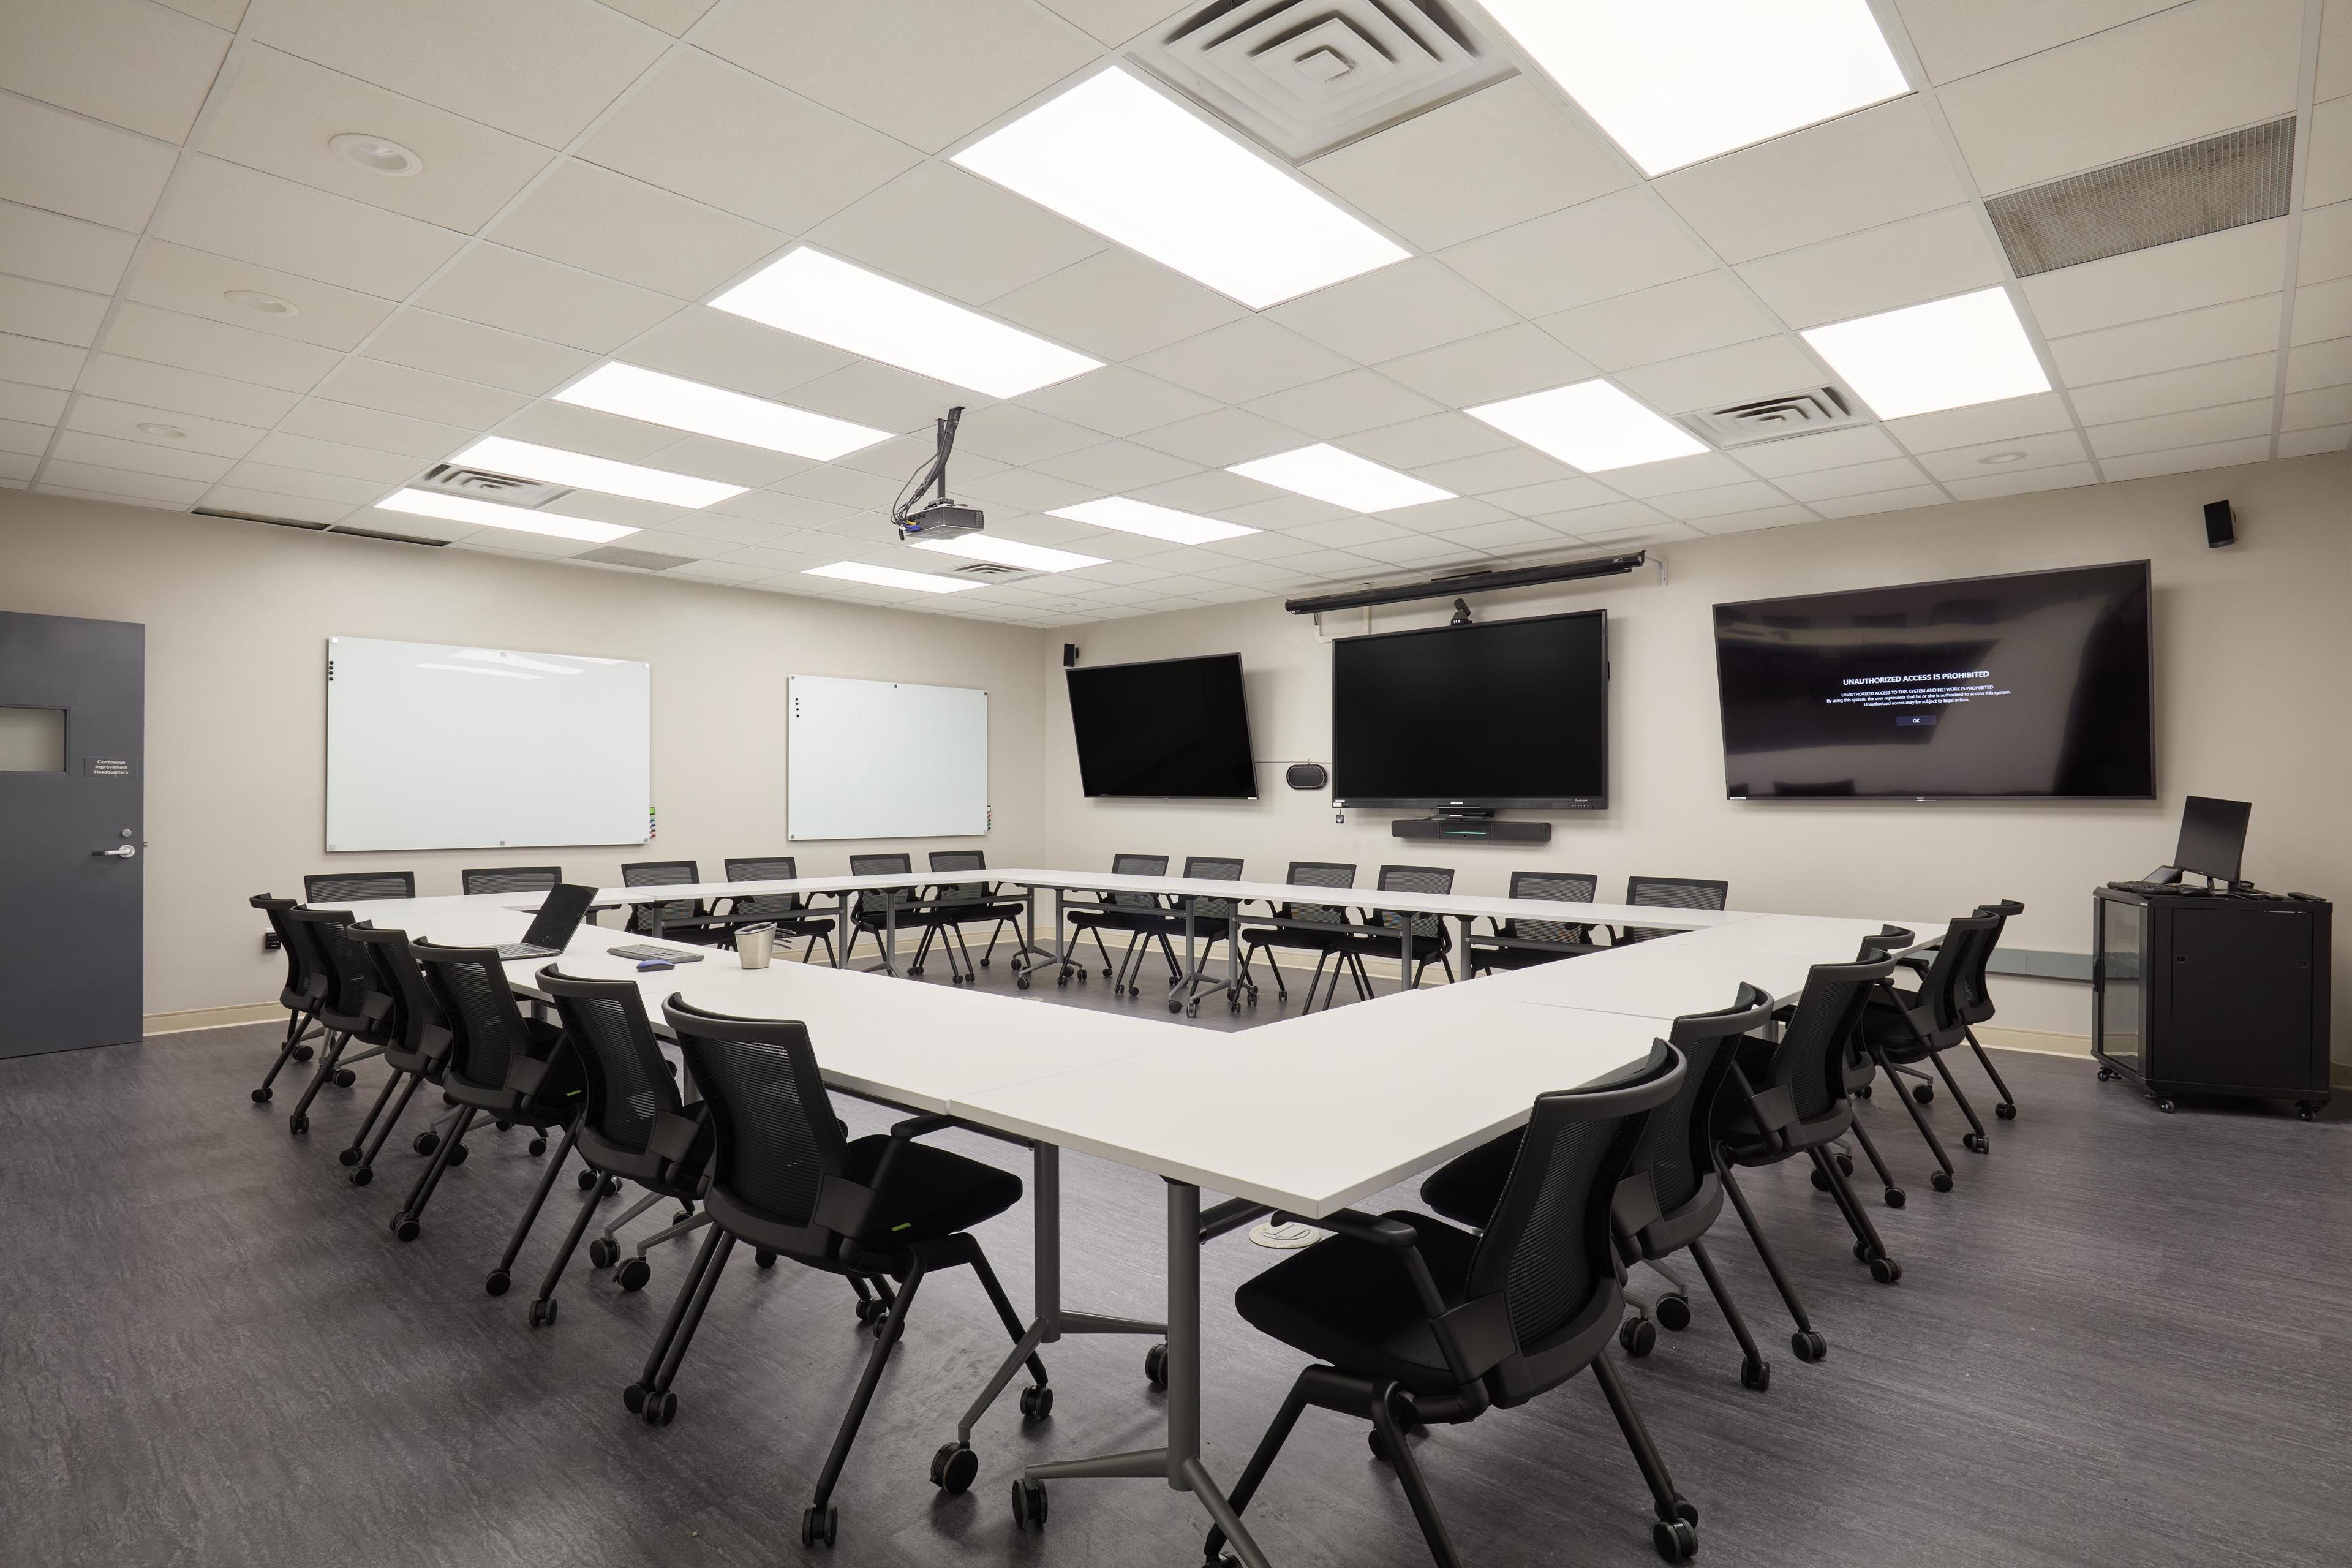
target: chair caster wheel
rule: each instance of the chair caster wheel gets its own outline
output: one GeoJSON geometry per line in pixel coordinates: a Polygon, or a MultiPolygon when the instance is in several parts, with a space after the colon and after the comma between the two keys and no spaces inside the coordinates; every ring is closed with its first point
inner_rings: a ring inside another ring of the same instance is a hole
{"type": "Polygon", "coordinates": [[[832,1505],[812,1506],[803,1511],[801,1531],[803,1546],[824,1545],[831,1548],[837,1539],[838,1510],[832,1505]]]}
{"type": "Polygon", "coordinates": [[[1372,1426],[1366,1434],[1368,1451],[1373,1458],[1382,1463],[1393,1464],[1394,1460],[1385,1436],[1378,1426],[1372,1426]]]}
{"type": "Polygon", "coordinates": [[[1761,1393],[1769,1389],[1770,1370],[1768,1363],[1759,1360],[1751,1362],[1743,1362],[1740,1371],[1740,1381],[1744,1388],[1761,1393]]]}
{"type": "Polygon", "coordinates": [[[641,1258],[631,1258],[621,1266],[615,1277],[619,1288],[625,1292],[638,1291],[649,1281],[652,1271],[648,1263],[641,1258]]]}
{"type": "Polygon", "coordinates": [[[505,1295],[510,1286],[510,1276],[506,1269],[499,1269],[491,1272],[485,1279],[484,1288],[487,1294],[495,1297],[505,1295]]]}
{"type": "Polygon", "coordinates": [[[1018,977],[1016,981],[1016,988],[1024,992],[1030,989],[1031,983],[1029,977],[1024,974],[1018,977]]]}
{"type": "Polygon", "coordinates": [[[1810,1172],[1811,1182],[1815,1190],[1825,1193],[1832,1191],[1831,1182],[1824,1172],[1817,1168],[1810,1172]]]}
{"type": "Polygon", "coordinates": [[[362,1165],[352,1170],[348,1179],[353,1186],[364,1186],[372,1184],[373,1173],[372,1166],[362,1165]]]}
{"type": "MultiPolygon", "coordinates": [[[[579,1190],[585,1192],[596,1186],[601,1179],[593,1171],[583,1169],[577,1173],[576,1182],[579,1190]]],[[[592,1242],[592,1255],[593,1246],[592,1242]]]]}
{"type": "Polygon", "coordinates": [[[1654,1544],[1662,1559],[1671,1563],[1678,1563],[1696,1556],[1698,1547],[1696,1526],[1687,1521],[1677,1519],[1672,1521],[1659,1521],[1654,1526],[1654,1544]]]}
{"type": "Polygon", "coordinates": [[[260,1087],[250,1091],[251,1101],[257,1104],[267,1104],[272,1100],[274,1092],[270,1087],[260,1087]]]}
{"type": "Polygon", "coordinates": [[[453,1166],[464,1163],[469,1156],[470,1147],[459,1142],[451,1151],[446,1161],[446,1165],[453,1166]]]}
{"type": "Polygon", "coordinates": [[[858,1300],[856,1307],[856,1317],[860,1324],[866,1324],[887,1311],[883,1302],[877,1299],[866,1298],[858,1300]]]}
{"type": "Polygon", "coordinates": [[[535,1300],[529,1308],[528,1316],[530,1326],[535,1329],[551,1325],[556,1321],[559,1302],[553,1299],[535,1300]]]}
{"type": "Polygon", "coordinates": [[[933,1457],[930,1467],[930,1478],[932,1484],[950,1495],[961,1495],[967,1492],[977,1474],[978,1467],[976,1455],[968,1446],[951,1442],[941,1447],[933,1457]]]}
{"type": "Polygon", "coordinates": [[[1896,1187],[1888,1187],[1884,1192],[1883,1200],[1886,1207],[1898,1209],[1904,1207],[1907,1200],[1907,1195],[1903,1189],[1896,1187]]]}
{"type": "Polygon", "coordinates": [[[544,1156],[547,1147],[547,1141],[543,1135],[533,1138],[527,1146],[527,1152],[533,1157],[544,1156]]]}
{"type": "Polygon", "coordinates": [[[1948,1173],[1938,1170],[1931,1175],[1931,1185],[1937,1193],[1948,1193],[1953,1190],[1954,1183],[1952,1175],[1948,1173]]]}
{"type": "Polygon", "coordinates": [[[1152,1389],[1164,1391],[1169,1385],[1168,1346],[1164,1343],[1158,1343],[1149,1349],[1144,1359],[1145,1376],[1152,1389]]]}
{"type": "Polygon", "coordinates": [[[609,1238],[601,1237],[591,1240],[588,1248],[589,1261],[593,1268],[603,1268],[612,1267],[617,1260],[619,1253],[618,1244],[609,1238]]]}
{"type": "Polygon", "coordinates": [[[352,1087],[356,1082],[356,1073],[351,1068],[338,1068],[334,1074],[332,1080],[337,1087],[345,1088],[352,1087]]]}
{"type": "Polygon", "coordinates": [[[673,1212],[671,1218],[671,1225],[681,1225],[694,1217],[691,1208],[681,1208],[673,1212]]]}
{"type": "Polygon", "coordinates": [[[1034,1384],[1024,1389],[1019,1397],[1019,1408],[1024,1418],[1040,1420],[1050,1417],[1054,1403],[1054,1391],[1049,1385],[1034,1384]]]}
{"type": "Polygon", "coordinates": [[[1171,1015],[1177,1015],[1183,1012],[1183,1004],[1180,1001],[1171,999],[1168,1005],[1168,1009],[1171,1015]]]}
{"type": "Polygon", "coordinates": [[[1902,1276],[1902,1269],[1899,1262],[1890,1258],[1882,1256],[1871,1259],[1869,1265],[1871,1275],[1875,1281],[1884,1284],[1892,1284],[1899,1281],[1902,1276]]]}
{"type": "Polygon", "coordinates": [[[618,1195],[621,1192],[624,1184],[621,1178],[614,1176],[608,1176],[604,1178],[600,1194],[600,1200],[618,1195]]]}
{"type": "Polygon", "coordinates": [[[404,1242],[412,1242],[421,1232],[421,1224],[417,1219],[404,1213],[396,1216],[391,1223],[391,1229],[397,1238],[404,1242]]]}
{"type": "Polygon", "coordinates": [[[1796,1331],[1791,1337],[1792,1349],[1801,1361],[1808,1363],[1817,1362],[1826,1356],[1828,1346],[1825,1338],[1817,1331],[1808,1330],[1796,1331]]]}
{"type": "Polygon", "coordinates": [[[338,1163],[348,1167],[357,1165],[362,1151],[355,1147],[347,1147],[338,1152],[338,1163]]]}
{"type": "Polygon", "coordinates": [[[1656,1327],[1646,1318],[1629,1318],[1621,1325],[1618,1336],[1622,1346],[1628,1355],[1638,1358],[1647,1356],[1654,1347],[1656,1341],[1656,1327]]]}
{"type": "Polygon", "coordinates": [[[1985,1153],[1989,1152],[1989,1143],[1984,1135],[1972,1131],[1962,1136],[1963,1147],[1973,1152],[1985,1153]]]}
{"type": "Polygon", "coordinates": [[[2102,1066],[2097,1071],[2097,1080],[2103,1082],[2110,1080],[2115,1075],[2112,1069],[2102,1066]]]}
{"type": "Polygon", "coordinates": [[[982,968],[988,968],[992,966],[992,960],[984,955],[979,962],[979,966],[982,968]]]}
{"type": "Polygon", "coordinates": [[[754,1262],[757,1267],[763,1269],[772,1268],[777,1258],[777,1253],[765,1249],[757,1249],[754,1254],[754,1262]]]}
{"type": "Polygon", "coordinates": [[[1043,1483],[1024,1479],[1015,1480],[1012,1487],[1012,1505],[1016,1530],[1042,1529],[1047,1518],[1047,1494],[1043,1483]]]}
{"type": "Polygon", "coordinates": [[[2174,1100],[2168,1099],[2158,1100],[2158,1109],[2163,1113],[2171,1114],[2177,1111],[2177,1104],[2174,1100]]]}
{"type": "Polygon", "coordinates": [[[1070,984],[1071,977],[1066,973],[1057,977],[1056,981],[1057,986],[1066,988],[1070,984]]]}
{"type": "Polygon", "coordinates": [[[1699,1521],[1700,1516],[1696,1505],[1677,1495],[1674,1500],[1672,1506],[1674,1516],[1696,1526],[1699,1521]]]}
{"type": "Polygon", "coordinates": [[[309,1128],[309,1120],[306,1113],[298,1113],[289,1118],[289,1135],[299,1136],[306,1134],[309,1128]]]}
{"type": "Polygon", "coordinates": [[[312,1059],[315,1053],[314,1047],[308,1045],[298,1045],[292,1050],[290,1059],[296,1063],[306,1063],[312,1059]]]}
{"type": "Polygon", "coordinates": [[[919,978],[925,972],[921,966],[911,966],[908,972],[909,976],[919,978]]]}
{"type": "Polygon", "coordinates": [[[1854,1097],[1867,1100],[1873,1097],[1872,1086],[1864,1085],[1853,1091],[1854,1097]]]}
{"type": "Polygon", "coordinates": [[[1915,1102],[1923,1106],[1933,1103],[1935,1096],[1934,1087],[1930,1084],[1919,1084],[1913,1086],[1910,1092],[1915,1102]]]}
{"type": "Polygon", "coordinates": [[[429,1131],[418,1134],[412,1143],[413,1152],[421,1156],[430,1156],[438,1147],[440,1140],[437,1134],[429,1131]]]}
{"type": "Polygon", "coordinates": [[[1858,1262],[1868,1263],[1874,1256],[1874,1250],[1869,1243],[1857,1240],[1853,1246],[1853,1253],[1858,1262]]]}
{"type": "Polygon", "coordinates": [[[624,1389],[622,1395],[625,1408],[633,1415],[641,1413],[646,1400],[647,1392],[642,1384],[632,1384],[624,1389]]]}
{"type": "Polygon", "coordinates": [[[640,1413],[643,1420],[647,1426],[665,1426],[674,1422],[678,1402],[673,1391],[649,1391],[646,1393],[640,1413]]]}
{"type": "Polygon", "coordinates": [[[514,1124],[511,1121],[500,1120],[495,1120],[493,1123],[495,1131],[500,1133],[504,1133],[511,1130],[514,1124]]]}
{"type": "Polygon", "coordinates": [[[1687,1298],[1679,1294],[1672,1294],[1660,1298],[1653,1309],[1653,1315],[1659,1325],[1671,1331],[1681,1331],[1688,1327],[1692,1315],[1687,1298]]]}
{"type": "Polygon", "coordinates": [[[1995,1114],[1998,1119],[2008,1121],[2013,1121],[2017,1116],[2017,1108],[2013,1103],[2002,1102],[1995,1106],[1995,1114]]]}

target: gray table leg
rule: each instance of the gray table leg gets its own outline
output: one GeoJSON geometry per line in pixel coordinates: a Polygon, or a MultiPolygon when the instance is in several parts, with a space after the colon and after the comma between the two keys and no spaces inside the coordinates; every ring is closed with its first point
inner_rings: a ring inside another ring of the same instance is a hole
{"type": "Polygon", "coordinates": [[[837,893],[839,909],[837,935],[840,940],[832,951],[834,966],[839,968],[845,967],[845,957],[854,928],[853,920],[853,893],[847,890],[837,893]]]}

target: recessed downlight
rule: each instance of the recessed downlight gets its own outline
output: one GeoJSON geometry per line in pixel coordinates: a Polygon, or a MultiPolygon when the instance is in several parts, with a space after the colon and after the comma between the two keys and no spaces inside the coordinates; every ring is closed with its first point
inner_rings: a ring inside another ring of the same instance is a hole
{"type": "Polygon", "coordinates": [[[188,432],[182,427],[159,422],[142,422],[136,426],[136,430],[148,435],[167,439],[179,440],[187,438],[188,432]]]}
{"type": "Polygon", "coordinates": [[[299,307],[283,298],[253,289],[236,289],[224,291],[223,297],[230,302],[260,314],[280,317],[289,317],[299,314],[299,307]]]}
{"type": "Polygon", "coordinates": [[[391,176],[409,176],[420,172],[424,165],[421,157],[407,147],[385,138],[362,132],[346,132],[331,137],[328,144],[333,153],[351,164],[374,174],[391,176]]]}
{"type": "Polygon", "coordinates": [[[2011,464],[2023,460],[2028,455],[2024,450],[2011,450],[1987,455],[1977,459],[1982,465],[2003,465],[2011,464]]]}

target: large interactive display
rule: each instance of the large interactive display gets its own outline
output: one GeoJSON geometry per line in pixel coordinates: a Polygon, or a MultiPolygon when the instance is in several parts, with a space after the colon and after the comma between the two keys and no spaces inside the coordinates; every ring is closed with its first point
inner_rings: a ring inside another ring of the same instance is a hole
{"type": "Polygon", "coordinates": [[[1239,654],[1066,669],[1084,793],[1089,797],[1255,799],[1257,792],[1239,654]]]}

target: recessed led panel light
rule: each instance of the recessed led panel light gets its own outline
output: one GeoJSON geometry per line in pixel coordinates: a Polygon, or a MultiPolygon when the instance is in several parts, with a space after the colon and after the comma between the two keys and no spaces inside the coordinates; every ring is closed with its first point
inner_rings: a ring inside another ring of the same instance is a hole
{"type": "Polygon", "coordinates": [[[1594,380],[1465,409],[1466,413],[1528,446],[1590,473],[1706,452],[1706,446],[1605,380],[1594,380]]]}
{"type": "Polygon", "coordinates": [[[1318,444],[1230,467],[1231,472],[1360,512],[1378,512],[1454,498],[1454,493],[1327,444],[1318,444]]]}
{"type": "Polygon", "coordinates": [[[1203,517],[1123,497],[1111,497],[1052,510],[1048,515],[1120,531],[1186,544],[1202,544],[1258,532],[1256,529],[1203,517]]]}
{"type": "Polygon", "coordinates": [[[937,594],[961,592],[982,586],[979,583],[957,580],[943,575],[908,571],[860,562],[848,561],[804,570],[803,574],[846,580],[879,586],[937,594]]]}
{"type": "Polygon", "coordinates": [[[1805,331],[1801,334],[1882,419],[1892,419],[2049,391],[2049,382],[2004,288],[1995,288],[1805,331]]]}
{"type": "Polygon", "coordinates": [[[608,542],[640,531],[636,528],[543,512],[405,488],[373,504],[377,509],[597,543],[608,542]]]}
{"type": "Polygon", "coordinates": [[[553,395],[557,400],[706,436],[826,462],[887,438],[890,433],[763,399],[619,363],[610,363],[553,395]]]}
{"type": "Polygon", "coordinates": [[[1004,399],[1097,369],[1103,363],[803,245],[711,301],[715,308],[940,381],[1004,399]]]}
{"type": "Polygon", "coordinates": [[[1409,253],[1322,195],[1123,69],[1112,68],[1048,101],[955,155],[952,162],[1258,310],[1403,259],[1409,253]]]}
{"type": "Polygon", "coordinates": [[[484,437],[452,458],[452,463],[483,468],[533,479],[692,509],[700,509],[744,492],[745,488],[681,474],[497,437],[484,437]]]}
{"type": "Polygon", "coordinates": [[[1652,176],[1906,94],[1911,89],[1864,0],[1484,0],[1489,15],[1652,176]]]}
{"type": "Polygon", "coordinates": [[[1105,563],[1106,559],[987,534],[971,534],[948,538],[911,542],[914,548],[1020,569],[1045,572],[1060,572],[1105,563]]]}

